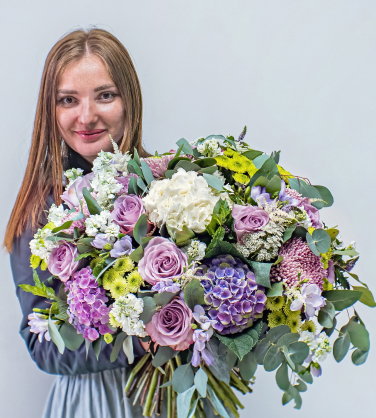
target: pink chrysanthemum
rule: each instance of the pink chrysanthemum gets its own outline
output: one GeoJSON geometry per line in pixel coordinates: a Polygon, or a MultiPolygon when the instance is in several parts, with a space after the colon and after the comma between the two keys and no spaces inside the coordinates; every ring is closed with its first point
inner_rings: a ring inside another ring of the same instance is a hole
{"type": "Polygon", "coordinates": [[[169,155],[165,155],[158,157],[149,157],[144,159],[144,160],[151,170],[154,177],[156,178],[163,177],[168,167],[169,162],[175,157],[175,154],[171,154],[169,155]]]}
{"type": "Polygon", "coordinates": [[[307,243],[303,242],[301,238],[293,238],[283,245],[279,253],[279,255],[283,257],[283,261],[275,266],[272,267],[270,275],[272,281],[275,282],[283,280],[290,288],[299,281],[298,274],[301,273],[300,280],[307,279],[309,284],[315,284],[320,287],[321,291],[323,288],[323,278],[326,278],[328,274],[327,270],[323,268],[321,261],[321,257],[313,254],[307,243]]]}

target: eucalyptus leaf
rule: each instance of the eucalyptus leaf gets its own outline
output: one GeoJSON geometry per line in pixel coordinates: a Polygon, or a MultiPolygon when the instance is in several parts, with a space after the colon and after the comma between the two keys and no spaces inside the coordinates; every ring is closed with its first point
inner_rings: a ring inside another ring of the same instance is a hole
{"type": "Polygon", "coordinates": [[[356,291],[362,292],[362,295],[359,300],[362,303],[370,307],[375,307],[376,305],[374,298],[372,293],[368,288],[360,286],[353,286],[353,289],[356,291]]]}
{"type": "Polygon", "coordinates": [[[337,311],[341,311],[348,308],[358,301],[362,295],[362,292],[351,290],[331,290],[323,292],[322,296],[324,297],[332,303],[337,311]]]}
{"type": "Polygon", "coordinates": [[[287,347],[291,344],[299,340],[300,336],[300,334],[298,333],[288,333],[284,335],[278,340],[277,345],[281,348],[283,348],[283,346],[287,346],[287,347]]]}
{"type": "Polygon", "coordinates": [[[132,173],[136,174],[140,177],[144,176],[143,175],[142,171],[138,164],[133,160],[129,160],[127,166],[128,164],[128,170],[132,173]]]}
{"type": "Polygon", "coordinates": [[[306,240],[309,247],[313,253],[314,254],[317,256],[320,256],[320,253],[315,244],[314,240],[312,236],[308,231],[306,234],[306,240]]]}
{"type": "Polygon", "coordinates": [[[289,388],[290,387],[290,383],[288,375],[288,370],[287,363],[285,362],[284,361],[278,369],[276,375],[276,380],[278,387],[282,390],[286,392],[289,388]]]}
{"type": "Polygon", "coordinates": [[[140,167],[141,163],[138,152],[136,148],[134,148],[134,153],[133,157],[134,161],[138,164],[136,165],[139,165],[140,167]]]}
{"type": "Polygon", "coordinates": [[[316,204],[318,203],[322,203],[322,206],[325,207],[329,207],[333,205],[334,201],[334,199],[331,193],[326,187],[317,185],[312,186],[319,192],[323,201],[324,202],[315,202],[316,204]]]}
{"type": "Polygon", "coordinates": [[[129,364],[133,364],[134,360],[134,354],[133,345],[133,341],[132,336],[128,336],[123,342],[123,351],[127,358],[129,364]]]}
{"type": "Polygon", "coordinates": [[[135,226],[133,231],[133,235],[138,244],[142,245],[142,238],[146,236],[148,228],[148,222],[146,214],[142,214],[138,220],[135,226]]]}
{"type": "Polygon", "coordinates": [[[186,155],[193,155],[193,151],[192,147],[188,141],[184,138],[181,138],[175,143],[179,146],[177,147],[182,147],[182,152],[186,155]]]}
{"type": "Polygon", "coordinates": [[[265,287],[269,288],[271,287],[270,280],[270,270],[273,264],[274,263],[268,263],[252,261],[249,261],[249,263],[252,267],[253,271],[255,275],[255,279],[257,283],[258,284],[265,287]]]}
{"type": "Polygon", "coordinates": [[[308,357],[310,350],[307,344],[301,341],[300,341],[292,343],[288,346],[288,350],[290,354],[291,361],[295,364],[302,364],[307,357],[308,357]]]}
{"type": "Polygon", "coordinates": [[[170,302],[176,295],[175,293],[167,292],[164,292],[160,293],[156,293],[153,297],[154,300],[157,306],[164,306],[170,302]]]}
{"type": "Polygon", "coordinates": [[[178,351],[173,350],[171,347],[167,346],[159,346],[155,355],[153,359],[152,364],[154,367],[158,367],[163,366],[166,362],[175,357],[178,353],[178,351]]]}
{"type": "Polygon", "coordinates": [[[191,160],[191,158],[183,157],[175,157],[169,162],[168,167],[168,171],[175,171],[175,167],[179,161],[186,161],[190,162],[191,160]]]}
{"type": "Polygon", "coordinates": [[[313,186],[309,185],[303,180],[296,178],[290,178],[288,179],[290,187],[295,190],[299,193],[304,197],[307,197],[311,199],[319,199],[321,200],[322,198],[318,190],[313,186]]]}
{"type": "Polygon", "coordinates": [[[176,231],[175,236],[175,243],[178,245],[183,243],[186,241],[195,237],[195,233],[189,228],[185,225],[184,225],[182,231],[176,231]]]}
{"type": "Polygon", "coordinates": [[[63,230],[70,228],[71,224],[72,226],[73,220],[71,220],[66,222],[60,226],[53,229],[52,232],[54,234],[63,230]]]}
{"type": "Polygon", "coordinates": [[[347,332],[349,333],[351,341],[352,344],[363,351],[369,351],[370,345],[370,343],[369,334],[367,330],[362,324],[352,321],[350,321],[347,328],[347,332]]]}
{"type": "Polygon", "coordinates": [[[230,380],[230,375],[228,367],[226,360],[223,355],[221,355],[219,351],[220,343],[218,339],[213,336],[206,344],[206,348],[213,357],[214,358],[214,362],[209,368],[216,378],[228,384],[229,384],[230,380]]]}
{"type": "Polygon", "coordinates": [[[210,398],[210,400],[212,404],[216,410],[221,416],[223,418],[230,418],[225,408],[216,395],[213,389],[209,386],[208,387],[208,391],[210,398]]]}
{"type": "Polygon", "coordinates": [[[321,307],[318,315],[318,321],[322,326],[326,328],[330,328],[333,326],[333,322],[335,317],[335,310],[334,306],[331,302],[327,300],[325,306],[321,307]]]}
{"type": "Polygon", "coordinates": [[[181,160],[176,164],[175,169],[182,168],[187,172],[190,171],[194,171],[196,172],[201,170],[200,166],[190,161],[182,160],[181,160]]]}
{"type": "Polygon", "coordinates": [[[58,350],[61,354],[63,354],[65,349],[65,344],[63,339],[60,334],[58,329],[54,321],[49,316],[48,321],[48,330],[52,340],[55,344],[57,346],[58,350]]]}
{"type": "Polygon", "coordinates": [[[92,345],[95,355],[97,359],[98,360],[101,352],[103,339],[103,335],[100,335],[100,337],[92,343],[92,345]]]}
{"type": "Polygon", "coordinates": [[[83,336],[77,332],[77,331],[70,323],[66,322],[64,323],[63,323],[59,330],[61,336],[64,342],[66,348],[72,351],[76,350],[83,344],[84,340],[83,336]]]}
{"type": "Polygon", "coordinates": [[[269,156],[266,154],[262,154],[261,152],[261,154],[253,159],[253,162],[254,164],[257,169],[260,169],[265,162],[265,161],[269,159],[269,156]]]}
{"type": "MultiPolygon", "coordinates": [[[[263,152],[255,150],[250,150],[243,153],[241,154],[244,156],[250,160],[252,160],[251,161],[255,159],[263,154],[263,152]]],[[[261,163],[260,167],[256,167],[259,168],[260,168],[262,164],[261,163]]]]}
{"type": "Polygon", "coordinates": [[[349,349],[350,345],[350,338],[349,334],[347,332],[343,333],[340,333],[338,337],[335,341],[333,347],[333,355],[335,359],[337,362],[341,362],[346,355],[349,349]]]}
{"type": "Polygon", "coordinates": [[[272,284],[270,289],[268,289],[266,295],[267,297],[271,297],[282,296],[283,292],[283,283],[281,282],[277,282],[272,284]]]}
{"type": "Polygon", "coordinates": [[[284,358],[284,356],[282,352],[278,346],[276,345],[271,345],[264,358],[264,369],[269,372],[274,370],[279,367],[282,362],[284,358]]]}
{"type": "Polygon", "coordinates": [[[132,176],[130,179],[128,187],[128,195],[138,195],[137,179],[136,178],[132,176]]]}
{"type": "Polygon", "coordinates": [[[329,234],[323,229],[317,229],[313,231],[312,236],[314,242],[319,252],[323,254],[327,252],[329,250],[331,242],[331,238],[329,234]]]}
{"type": "Polygon", "coordinates": [[[193,370],[191,364],[185,364],[176,368],[173,374],[172,379],[173,390],[179,393],[183,393],[193,385],[194,381],[194,375],[193,370]]]}
{"type": "Polygon", "coordinates": [[[86,202],[89,212],[91,215],[95,215],[100,214],[102,210],[98,203],[97,202],[85,186],[82,190],[83,196],[86,202]]]}
{"type": "Polygon", "coordinates": [[[204,173],[203,176],[206,181],[207,181],[208,185],[218,191],[222,191],[223,189],[224,184],[223,180],[220,179],[210,174],[204,173]]]}
{"type": "Polygon", "coordinates": [[[297,385],[294,385],[299,392],[306,392],[307,390],[307,386],[303,381],[299,379],[297,385]]]}
{"type": "Polygon", "coordinates": [[[153,297],[147,296],[143,298],[143,299],[144,304],[143,311],[140,315],[140,319],[146,324],[150,322],[156,310],[157,306],[155,301],[153,297]]]}
{"type": "Polygon", "coordinates": [[[119,333],[115,339],[115,340],[111,354],[110,358],[110,362],[112,363],[115,362],[118,357],[121,348],[122,348],[124,340],[127,338],[127,334],[123,332],[119,333]]]}
{"type": "Polygon", "coordinates": [[[192,279],[188,284],[185,289],[184,294],[184,300],[188,307],[193,311],[195,306],[198,305],[202,305],[205,303],[204,300],[204,288],[202,287],[199,279],[192,279]]]}
{"type": "MultiPolygon", "coordinates": [[[[268,158],[263,164],[261,168],[257,171],[251,179],[249,185],[251,187],[260,185],[261,187],[265,187],[267,192],[272,194],[280,191],[281,187],[281,178],[278,169],[277,165],[273,158],[268,158]]],[[[256,160],[254,160],[254,164],[256,164],[256,160]]],[[[261,156],[257,158],[263,158],[261,156]]]]}
{"type": "Polygon", "coordinates": [[[194,383],[201,397],[205,398],[206,397],[207,389],[208,376],[207,375],[202,368],[199,368],[194,377],[194,383]]]}
{"type": "Polygon", "coordinates": [[[364,364],[367,359],[368,355],[368,351],[366,351],[366,352],[359,349],[355,349],[357,350],[354,350],[351,357],[352,359],[353,364],[357,365],[361,365],[364,364]]]}
{"type": "Polygon", "coordinates": [[[177,400],[177,418],[187,418],[190,410],[191,401],[196,388],[193,386],[182,393],[178,393],[177,400]]]}
{"type": "Polygon", "coordinates": [[[251,350],[249,353],[245,355],[242,361],[238,361],[238,367],[240,371],[241,376],[244,380],[249,381],[254,376],[257,369],[257,363],[255,355],[251,350]]]}
{"type": "Polygon", "coordinates": [[[141,245],[135,250],[131,252],[130,257],[133,261],[138,262],[143,258],[144,253],[142,245],[141,245]]]}
{"type": "Polygon", "coordinates": [[[206,168],[215,166],[215,170],[217,170],[216,163],[216,162],[215,158],[203,158],[195,161],[195,165],[196,164],[202,168],[206,168]]]}

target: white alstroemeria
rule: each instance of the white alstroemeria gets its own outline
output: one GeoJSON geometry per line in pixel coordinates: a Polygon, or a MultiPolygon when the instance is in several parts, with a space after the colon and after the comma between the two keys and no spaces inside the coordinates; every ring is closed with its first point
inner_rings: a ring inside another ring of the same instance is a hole
{"type": "Polygon", "coordinates": [[[205,314],[205,309],[200,305],[196,305],[194,308],[193,315],[195,320],[200,326],[202,330],[207,331],[207,332],[210,338],[213,334],[213,330],[212,326],[216,324],[216,320],[212,320],[208,318],[205,314]]]}
{"type": "Polygon", "coordinates": [[[44,335],[44,338],[48,341],[52,340],[51,339],[48,329],[48,317],[45,315],[33,312],[27,316],[29,321],[28,324],[30,327],[30,332],[38,334],[38,338],[41,343],[44,335]]]}
{"type": "Polygon", "coordinates": [[[144,303],[142,298],[137,298],[134,294],[128,293],[130,294],[124,296],[120,296],[113,305],[110,314],[115,322],[121,327],[123,331],[130,335],[136,335],[140,337],[145,337],[147,335],[143,321],[139,319],[140,315],[143,311],[144,303]]]}
{"type": "Polygon", "coordinates": [[[118,225],[114,223],[111,214],[108,210],[103,210],[100,214],[96,215],[92,215],[85,220],[86,231],[85,231],[88,236],[94,236],[100,232],[105,234],[107,239],[118,236],[120,229],[118,225]]]}
{"type": "Polygon", "coordinates": [[[48,222],[53,222],[56,228],[63,224],[63,220],[68,214],[68,209],[64,209],[63,205],[57,206],[53,203],[49,210],[48,218],[48,222]]]}

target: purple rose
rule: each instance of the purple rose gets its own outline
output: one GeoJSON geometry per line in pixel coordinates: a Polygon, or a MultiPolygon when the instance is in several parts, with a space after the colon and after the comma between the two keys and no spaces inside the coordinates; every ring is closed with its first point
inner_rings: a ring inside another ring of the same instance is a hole
{"type": "Polygon", "coordinates": [[[178,277],[182,275],[184,271],[184,267],[187,267],[187,256],[173,243],[167,239],[162,237],[155,237],[150,240],[144,251],[144,256],[138,264],[139,272],[144,280],[153,285],[159,282],[159,281],[174,277],[178,277]]]}
{"type": "Polygon", "coordinates": [[[48,260],[48,268],[50,272],[54,275],[59,277],[65,283],[75,271],[76,272],[79,266],[79,261],[76,262],[74,261],[79,254],[76,246],[73,245],[65,241],[64,241],[58,247],[53,249],[48,260]]]}
{"type": "Polygon", "coordinates": [[[123,195],[116,200],[114,204],[114,209],[111,214],[114,221],[116,223],[120,226],[123,233],[133,235],[133,230],[137,222],[141,215],[145,213],[145,209],[141,198],[136,195],[123,195]]]}
{"type": "Polygon", "coordinates": [[[80,201],[83,197],[82,191],[85,186],[88,190],[91,187],[90,182],[94,177],[94,173],[90,173],[85,176],[79,177],[73,182],[69,186],[67,190],[60,196],[70,209],[80,206],[80,201]]]}
{"type": "Polygon", "coordinates": [[[162,346],[171,346],[176,350],[186,350],[193,342],[193,330],[191,327],[193,316],[191,309],[180,299],[176,298],[162,308],[153,315],[152,319],[145,327],[146,332],[149,334],[153,341],[162,346]]]}
{"type": "Polygon", "coordinates": [[[115,243],[113,248],[110,252],[110,256],[116,258],[122,257],[122,256],[131,254],[133,250],[132,245],[132,239],[130,236],[126,235],[119,240],[115,243]]]}
{"type": "Polygon", "coordinates": [[[313,206],[311,205],[310,200],[309,198],[306,198],[302,200],[302,204],[301,205],[307,213],[307,214],[310,219],[312,223],[312,225],[315,229],[320,228],[318,229],[322,228],[322,223],[321,225],[319,210],[313,206]]]}
{"type": "Polygon", "coordinates": [[[232,210],[232,215],[235,221],[234,226],[234,230],[237,236],[238,242],[242,242],[242,238],[246,233],[250,233],[258,231],[263,227],[268,224],[269,220],[269,216],[266,211],[255,206],[243,206],[235,204],[232,210]]]}
{"type": "Polygon", "coordinates": [[[128,194],[128,190],[130,179],[133,177],[137,179],[139,177],[138,175],[134,173],[130,173],[129,175],[125,176],[121,176],[116,178],[117,181],[123,186],[121,190],[119,191],[118,195],[128,194]]]}

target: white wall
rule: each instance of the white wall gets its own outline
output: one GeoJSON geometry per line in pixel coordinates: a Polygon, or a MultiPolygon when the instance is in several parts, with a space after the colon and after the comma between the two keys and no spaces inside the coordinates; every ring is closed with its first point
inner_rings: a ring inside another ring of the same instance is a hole
{"type": "MultiPolygon", "coordinates": [[[[282,149],[281,164],[297,175],[307,176],[316,184],[325,184],[335,196],[335,207],[321,211],[328,225],[339,225],[346,242],[356,239],[362,257],[355,271],[376,291],[374,271],[375,189],[376,80],[376,3],[371,0],[276,0],[262,1],[242,0],[138,1],[118,0],[10,1],[2,0],[0,6],[0,106],[1,152],[0,175],[1,183],[0,232],[3,233],[23,175],[28,151],[40,79],[45,57],[55,41],[66,32],[79,26],[97,25],[114,33],[130,51],[141,79],[144,98],[144,138],[150,151],[170,149],[181,136],[191,140],[214,133],[238,135],[246,123],[249,130],[246,139],[254,148],[269,151],[282,149]]],[[[0,306],[0,416],[19,417],[39,417],[53,377],[40,372],[30,358],[18,332],[20,312],[6,255],[0,255],[2,279],[0,306]]],[[[366,366],[354,367],[348,357],[340,366],[331,360],[325,361],[323,374],[303,397],[302,417],[313,418],[318,416],[349,417],[360,415],[365,418],[373,417],[376,404],[374,389],[375,350],[370,355],[366,366]]],[[[297,416],[291,405],[281,407],[281,392],[276,386],[273,375],[258,371],[254,393],[245,399],[246,410],[240,416],[284,417],[297,416]]],[[[376,336],[375,312],[363,306],[358,309],[372,334],[372,345],[376,336]]]]}

